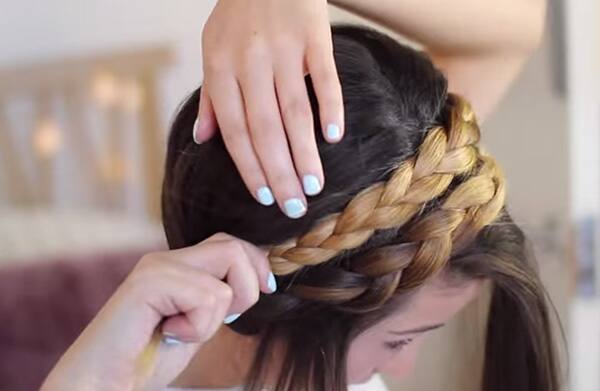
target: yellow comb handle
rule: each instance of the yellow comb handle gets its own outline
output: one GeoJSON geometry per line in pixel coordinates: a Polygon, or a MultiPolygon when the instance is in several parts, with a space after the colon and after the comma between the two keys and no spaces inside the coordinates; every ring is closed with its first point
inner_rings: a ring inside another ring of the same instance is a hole
{"type": "Polygon", "coordinates": [[[151,376],[157,361],[158,352],[163,336],[161,332],[157,329],[153,334],[150,341],[138,358],[135,367],[135,381],[133,391],[141,391],[147,381],[151,376]]]}

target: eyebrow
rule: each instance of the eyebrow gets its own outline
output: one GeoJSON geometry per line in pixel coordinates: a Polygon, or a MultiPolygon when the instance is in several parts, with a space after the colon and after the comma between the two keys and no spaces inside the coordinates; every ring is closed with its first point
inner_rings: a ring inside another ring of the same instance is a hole
{"type": "Polygon", "coordinates": [[[440,328],[444,326],[446,324],[441,323],[441,324],[430,325],[428,326],[424,326],[413,329],[401,331],[388,331],[391,333],[397,335],[404,335],[409,334],[422,333],[440,328]]]}

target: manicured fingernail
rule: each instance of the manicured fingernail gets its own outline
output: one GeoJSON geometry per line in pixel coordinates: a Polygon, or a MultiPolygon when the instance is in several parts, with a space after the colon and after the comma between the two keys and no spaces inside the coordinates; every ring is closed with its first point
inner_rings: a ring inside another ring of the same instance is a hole
{"type": "Polygon", "coordinates": [[[299,218],[304,215],[306,211],[306,207],[303,202],[299,199],[293,198],[285,201],[284,206],[285,212],[288,217],[293,218],[299,218]]]}
{"type": "Polygon", "coordinates": [[[163,333],[164,337],[163,338],[163,342],[168,345],[179,345],[183,343],[183,342],[174,335],[169,333],[163,333]]]}
{"type": "Polygon", "coordinates": [[[274,203],[274,199],[273,195],[271,191],[268,186],[264,186],[260,188],[259,188],[257,192],[257,197],[259,201],[262,205],[269,206],[273,204],[274,203]]]}
{"type": "Polygon", "coordinates": [[[270,271],[268,278],[268,286],[271,292],[271,293],[276,291],[277,289],[277,285],[275,277],[273,273],[271,272],[270,271]]]}
{"type": "Polygon", "coordinates": [[[232,314],[228,316],[224,319],[224,323],[227,324],[229,324],[235,321],[241,314],[237,313],[239,314],[232,314]]]}
{"type": "Polygon", "coordinates": [[[305,175],[303,178],[303,186],[305,194],[310,196],[318,194],[321,190],[321,186],[319,180],[316,176],[312,175],[305,175]]]}
{"type": "Polygon", "coordinates": [[[199,126],[199,118],[197,118],[194,123],[193,128],[193,139],[195,143],[200,144],[201,144],[201,140],[200,142],[197,138],[197,134],[199,126]]]}
{"type": "Polygon", "coordinates": [[[329,140],[336,141],[340,139],[341,137],[341,131],[338,125],[334,124],[329,124],[327,128],[327,136],[329,140]]]}

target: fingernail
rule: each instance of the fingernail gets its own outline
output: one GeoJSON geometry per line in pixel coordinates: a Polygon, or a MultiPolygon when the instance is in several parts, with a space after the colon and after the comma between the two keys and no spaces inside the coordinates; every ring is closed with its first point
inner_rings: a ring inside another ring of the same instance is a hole
{"type": "Polygon", "coordinates": [[[241,314],[237,313],[239,314],[232,314],[228,316],[224,319],[224,323],[227,324],[229,324],[235,321],[241,314]]]}
{"type": "Polygon", "coordinates": [[[340,139],[341,137],[341,131],[338,125],[334,124],[329,124],[327,128],[327,136],[329,140],[336,141],[340,139]]]}
{"type": "Polygon", "coordinates": [[[257,192],[257,197],[259,201],[262,205],[269,206],[273,204],[274,203],[274,199],[273,195],[271,191],[268,186],[264,186],[260,188],[259,188],[257,192]]]}
{"type": "Polygon", "coordinates": [[[319,180],[316,176],[312,175],[305,175],[303,178],[303,186],[305,194],[310,196],[318,194],[321,190],[321,186],[319,180]]]}
{"type": "Polygon", "coordinates": [[[275,277],[273,273],[271,272],[270,271],[268,278],[268,286],[271,292],[272,293],[276,291],[277,289],[277,285],[275,277]]]}
{"type": "Polygon", "coordinates": [[[199,118],[197,118],[194,123],[193,128],[193,139],[195,143],[200,144],[201,144],[201,140],[200,142],[197,138],[197,134],[199,126],[199,118]]]}
{"type": "Polygon", "coordinates": [[[179,345],[183,343],[180,339],[179,339],[173,334],[167,333],[163,333],[164,337],[163,338],[163,342],[168,345],[174,346],[175,345],[179,345]]]}
{"type": "Polygon", "coordinates": [[[304,215],[306,211],[306,207],[303,202],[299,199],[293,198],[285,201],[284,206],[285,212],[288,217],[293,218],[299,218],[304,215]]]}

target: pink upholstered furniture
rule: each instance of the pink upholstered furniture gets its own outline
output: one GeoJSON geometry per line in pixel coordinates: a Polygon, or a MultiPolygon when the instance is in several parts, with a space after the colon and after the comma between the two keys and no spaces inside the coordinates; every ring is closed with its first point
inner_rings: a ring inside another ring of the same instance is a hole
{"type": "Polygon", "coordinates": [[[0,271],[0,390],[29,391],[37,390],[46,375],[60,356],[75,339],[143,254],[150,250],[141,250],[109,254],[74,257],[40,262],[30,262],[1,266],[0,271]]]}

